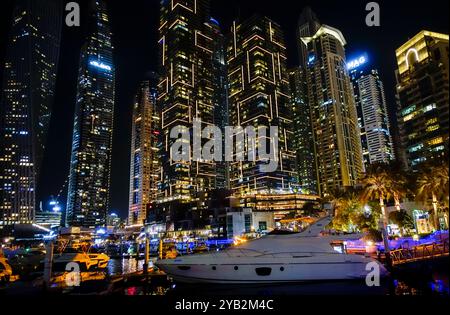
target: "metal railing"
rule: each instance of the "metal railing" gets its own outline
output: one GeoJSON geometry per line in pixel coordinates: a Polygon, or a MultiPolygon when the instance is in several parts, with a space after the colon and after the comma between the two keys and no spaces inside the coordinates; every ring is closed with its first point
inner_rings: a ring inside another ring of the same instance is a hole
{"type": "Polygon", "coordinates": [[[390,254],[392,265],[398,265],[418,261],[436,258],[447,256],[449,255],[449,239],[446,239],[439,243],[426,244],[413,247],[409,249],[400,249],[391,251],[390,254]]]}

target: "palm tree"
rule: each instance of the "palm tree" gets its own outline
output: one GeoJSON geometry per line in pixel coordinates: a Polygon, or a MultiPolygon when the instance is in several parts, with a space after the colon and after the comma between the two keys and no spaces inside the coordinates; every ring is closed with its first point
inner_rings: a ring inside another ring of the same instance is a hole
{"type": "Polygon", "coordinates": [[[355,232],[355,222],[351,219],[355,216],[355,211],[362,207],[360,201],[358,191],[350,188],[349,188],[345,190],[337,190],[329,196],[329,200],[331,203],[333,208],[334,214],[333,222],[332,226],[336,228],[337,227],[348,232],[355,232]]]}
{"type": "Polygon", "coordinates": [[[392,194],[392,188],[394,186],[384,164],[377,164],[373,165],[367,169],[366,175],[361,181],[363,188],[361,196],[361,200],[366,203],[371,200],[378,200],[381,209],[384,229],[386,230],[388,223],[388,218],[385,205],[385,200],[390,198],[392,194]]]}
{"type": "Polygon", "coordinates": [[[396,211],[401,211],[401,200],[408,192],[407,184],[408,182],[407,177],[405,173],[401,164],[396,161],[394,161],[386,165],[386,174],[388,178],[388,183],[390,187],[389,188],[394,198],[396,211]]]}
{"type": "Polygon", "coordinates": [[[440,229],[438,207],[440,200],[448,204],[449,182],[449,166],[441,162],[436,162],[436,160],[430,164],[424,165],[420,172],[417,180],[416,197],[417,201],[423,202],[427,202],[431,196],[432,199],[434,224],[436,229],[440,229]]]}

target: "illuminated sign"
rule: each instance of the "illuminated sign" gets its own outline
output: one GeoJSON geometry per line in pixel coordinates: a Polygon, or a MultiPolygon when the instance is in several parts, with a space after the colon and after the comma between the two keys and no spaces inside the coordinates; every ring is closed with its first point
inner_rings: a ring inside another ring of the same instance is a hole
{"type": "Polygon", "coordinates": [[[90,65],[91,65],[104,70],[110,71],[112,70],[111,66],[105,65],[107,64],[100,63],[97,61],[90,61],[90,65]]]}
{"type": "Polygon", "coordinates": [[[310,55],[309,53],[308,60],[308,66],[310,66],[314,64],[316,59],[316,56],[315,55],[311,53],[310,55]]]}
{"type": "Polygon", "coordinates": [[[347,68],[348,70],[352,70],[357,68],[367,63],[368,61],[368,57],[365,55],[363,55],[356,59],[352,60],[347,63],[347,68]]]}

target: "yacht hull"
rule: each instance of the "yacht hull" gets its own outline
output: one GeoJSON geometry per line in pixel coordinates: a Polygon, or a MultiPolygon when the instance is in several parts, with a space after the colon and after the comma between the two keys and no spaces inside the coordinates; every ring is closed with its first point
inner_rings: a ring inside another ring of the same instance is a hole
{"type": "Polygon", "coordinates": [[[379,268],[380,276],[386,275],[387,273],[384,267],[370,259],[364,257],[356,256],[351,257],[346,255],[340,255],[340,257],[336,257],[335,261],[321,261],[315,257],[299,259],[255,259],[250,260],[246,259],[235,259],[227,261],[226,260],[214,262],[209,261],[205,256],[202,263],[202,256],[198,256],[198,263],[190,259],[180,259],[160,261],[155,264],[176,282],[183,283],[235,284],[263,284],[286,283],[294,283],[320,281],[333,281],[365,279],[374,268],[379,268]]]}

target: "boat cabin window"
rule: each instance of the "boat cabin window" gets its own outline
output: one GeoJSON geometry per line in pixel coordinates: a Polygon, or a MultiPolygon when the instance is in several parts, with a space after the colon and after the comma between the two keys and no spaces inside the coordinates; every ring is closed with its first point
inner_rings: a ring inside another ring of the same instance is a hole
{"type": "Polygon", "coordinates": [[[330,244],[334,251],[335,251],[341,254],[346,254],[346,247],[344,243],[342,242],[333,242],[330,244]]]}
{"type": "Polygon", "coordinates": [[[192,268],[189,266],[179,266],[178,269],[184,271],[190,270],[192,268]]]}
{"type": "Polygon", "coordinates": [[[260,276],[269,276],[271,274],[272,268],[264,267],[260,267],[262,268],[256,268],[255,270],[257,275],[260,276]]]}

